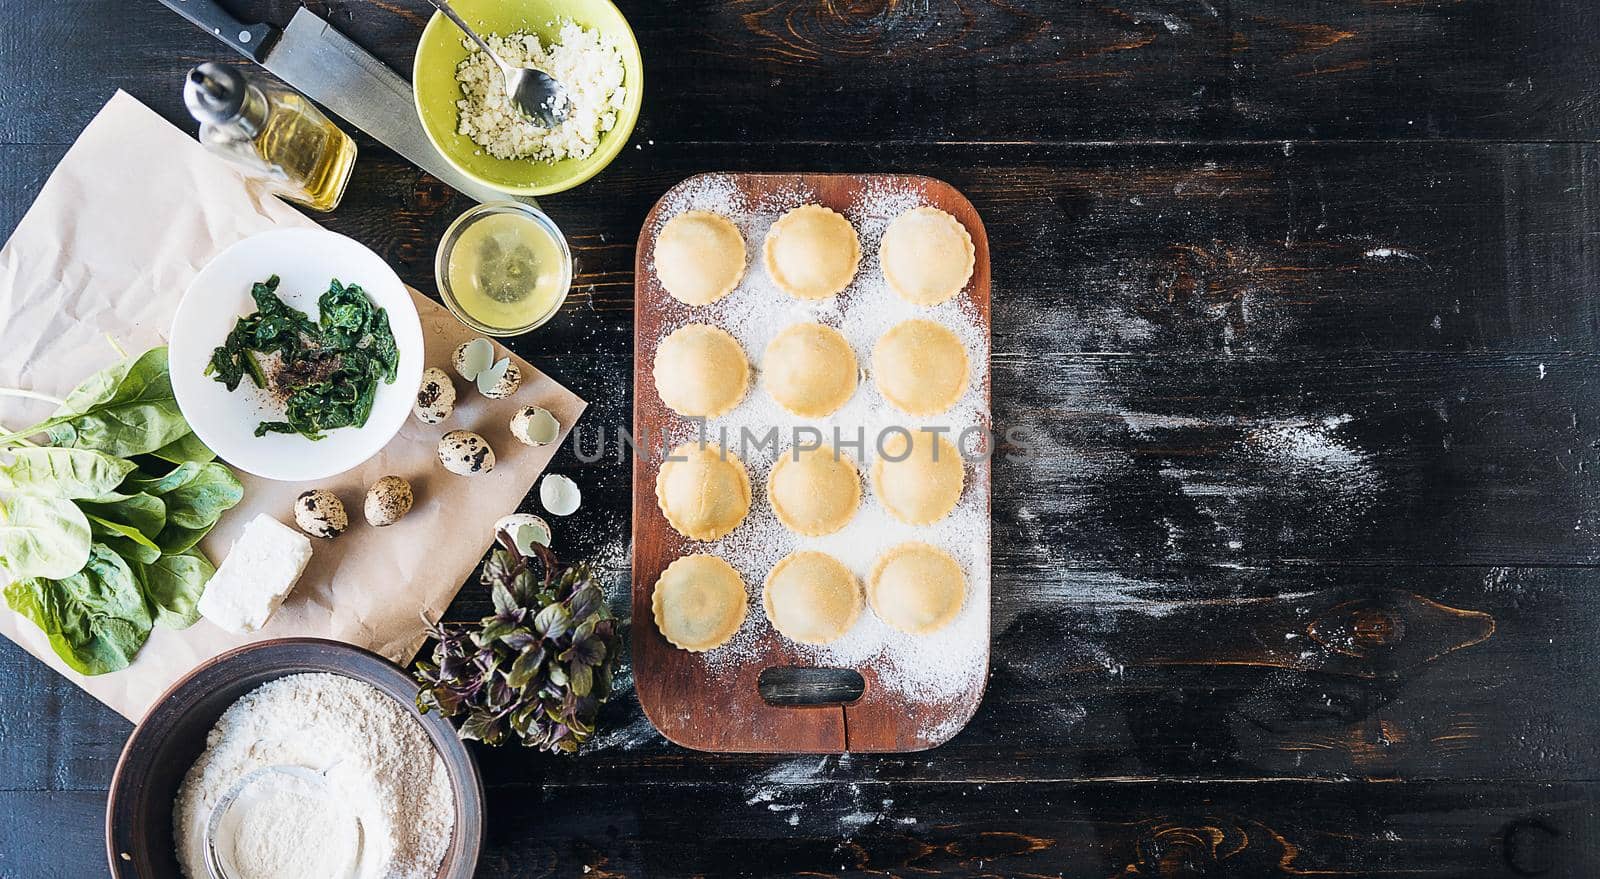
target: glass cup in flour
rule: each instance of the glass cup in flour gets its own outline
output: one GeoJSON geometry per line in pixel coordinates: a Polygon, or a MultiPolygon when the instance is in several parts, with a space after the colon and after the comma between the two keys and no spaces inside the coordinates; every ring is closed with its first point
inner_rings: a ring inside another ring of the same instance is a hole
{"type": "Polygon", "coordinates": [[[205,858],[212,879],[354,879],[361,874],[363,834],[360,817],[329,785],[323,773],[303,767],[276,765],[261,768],[244,776],[216,804],[208,819],[205,858]]]}

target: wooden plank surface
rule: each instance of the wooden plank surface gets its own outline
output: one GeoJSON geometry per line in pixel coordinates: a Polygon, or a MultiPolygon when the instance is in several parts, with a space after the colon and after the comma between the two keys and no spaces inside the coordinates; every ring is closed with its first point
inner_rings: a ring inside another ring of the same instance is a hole
{"type": "MultiPolygon", "coordinates": [[[[958,876],[1103,878],[1110,876],[1341,877],[1471,879],[1530,876],[1582,877],[1589,874],[1568,869],[1597,832],[1594,784],[1418,785],[1396,784],[1353,786],[1298,782],[1193,784],[1052,781],[975,785],[819,781],[840,758],[815,757],[783,763],[746,783],[683,786],[645,782],[601,787],[554,784],[492,791],[487,805],[506,829],[491,832],[478,875],[486,879],[556,876],[958,876]],[[699,833],[684,832],[691,821],[702,825],[699,833]]],[[[0,876],[94,876],[68,855],[82,845],[98,845],[95,793],[0,792],[0,805],[24,831],[52,842],[27,851],[0,848],[0,876]],[[68,832],[42,816],[57,817],[68,832]]]]}
{"type": "MultiPolygon", "coordinates": [[[[961,0],[624,0],[618,4],[639,36],[650,92],[639,130],[641,142],[818,143],[1373,139],[1593,140],[1600,129],[1600,53],[1591,37],[1600,24],[1589,0],[1406,0],[1359,2],[1340,0],[1124,0],[1102,3],[961,0]]],[[[180,112],[180,74],[197,61],[229,54],[152,0],[62,0],[47,4],[8,0],[9,19],[0,80],[19,84],[1,91],[0,141],[66,143],[98,105],[105,85],[134,85],[162,111],[180,112]],[[61,45],[80,45],[81,64],[59,64],[61,45]],[[52,72],[50,89],[29,84],[42,69],[52,72]]],[[[313,0],[308,5],[398,70],[408,71],[429,8],[423,0],[313,0]]],[[[298,0],[235,0],[241,14],[283,25],[298,0]]]]}
{"type": "MultiPolygon", "coordinates": [[[[1095,4],[934,0],[625,2],[653,84],[633,144],[603,176],[543,203],[573,239],[577,285],[559,319],[513,346],[592,402],[585,426],[626,426],[632,409],[633,239],[650,205],[674,182],[705,169],[917,172],[947,180],[969,196],[988,225],[994,255],[993,380],[996,425],[1020,430],[994,467],[994,648],[989,693],[967,730],[928,754],[795,759],[690,754],[655,735],[625,684],[592,751],[574,760],[480,749],[490,800],[484,875],[881,875],[1592,876],[1600,872],[1593,707],[1600,698],[1600,537],[1595,528],[1600,242],[1596,8],[1583,0],[1416,2],[1144,2],[1095,4]]],[[[117,86],[182,122],[178,84],[186,67],[226,52],[155,2],[0,3],[0,231],[12,228],[68,143],[117,86]]],[[[0,647],[0,878],[100,875],[103,793],[128,725],[7,643],[0,647]]],[[[349,201],[326,224],[374,247],[411,283],[430,290],[434,244],[467,202],[365,138],[349,201]]],[[[560,525],[563,554],[597,559],[620,612],[628,611],[629,462],[582,461],[568,448],[554,466],[580,479],[586,507],[560,525]]],[[[427,6],[420,0],[337,0],[312,5],[397,68],[407,69],[427,6]]],[[[239,2],[233,8],[283,23],[291,1],[239,2]]],[[[450,616],[483,615],[488,598],[469,583],[450,616]]]]}

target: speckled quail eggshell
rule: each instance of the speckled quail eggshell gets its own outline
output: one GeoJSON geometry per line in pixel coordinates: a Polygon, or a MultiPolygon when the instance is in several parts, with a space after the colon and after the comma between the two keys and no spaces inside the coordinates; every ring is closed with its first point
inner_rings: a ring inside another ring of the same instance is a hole
{"type": "Polygon", "coordinates": [[[456,400],[456,391],[450,378],[443,370],[436,367],[430,367],[424,371],[413,408],[414,416],[424,424],[437,424],[448,418],[453,411],[456,400]]]}
{"type": "Polygon", "coordinates": [[[524,444],[532,446],[542,446],[550,444],[558,438],[560,431],[560,424],[553,414],[541,407],[527,406],[517,410],[510,423],[510,430],[514,437],[524,444]]]}
{"type": "Polygon", "coordinates": [[[305,491],[297,497],[294,506],[295,522],[300,529],[311,536],[326,539],[331,539],[343,533],[348,528],[348,517],[340,498],[324,488],[305,491]]]}
{"type": "Polygon", "coordinates": [[[530,529],[535,541],[548,547],[551,541],[551,530],[548,524],[539,516],[529,513],[514,513],[501,517],[495,524],[495,532],[504,534],[518,546],[518,550],[526,555],[530,552],[530,548],[524,546],[521,538],[521,529],[530,529]]]}
{"type": "Polygon", "coordinates": [[[414,497],[412,488],[406,480],[398,476],[389,475],[383,477],[371,486],[366,496],[364,504],[364,513],[368,523],[376,527],[383,527],[394,524],[406,515],[413,507],[414,497]]]}
{"type": "Polygon", "coordinates": [[[469,381],[475,380],[478,375],[493,363],[493,346],[486,339],[476,338],[463,343],[456,348],[452,356],[452,366],[461,377],[469,381]]]}
{"type": "Polygon", "coordinates": [[[520,371],[516,364],[508,361],[503,374],[491,385],[486,388],[480,378],[478,384],[480,392],[486,397],[492,399],[503,399],[515,393],[520,386],[521,380],[520,371]]]}
{"type": "Polygon", "coordinates": [[[494,452],[483,437],[473,432],[462,430],[453,430],[443,435],[438,446],[438,456],[441,463],[451,473],[464,476],[473,476],[491,471],[495,464],[494,452]]]}

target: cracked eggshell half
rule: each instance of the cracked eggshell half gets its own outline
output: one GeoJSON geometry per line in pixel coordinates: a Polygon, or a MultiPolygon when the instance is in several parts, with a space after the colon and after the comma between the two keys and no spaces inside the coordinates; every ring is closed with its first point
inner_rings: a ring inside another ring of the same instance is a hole
{"type": "Polygon", "coordinates": [[[515,413],[510,422],[510,431],[517,440],[529,446],[546,446],[556,441],[560,434],[561,424],[549,410],[536,406],[524,406],[515,413]]]}
{"type": "Polygon", "coordinates": [[[581,493],[576,483],[568,477],[557,474],[546,474],[541,481],[539,489],[541,503],[545,509],[553,515],[562,516],[570,515],[578,509],[581,503],[581,493]]]}

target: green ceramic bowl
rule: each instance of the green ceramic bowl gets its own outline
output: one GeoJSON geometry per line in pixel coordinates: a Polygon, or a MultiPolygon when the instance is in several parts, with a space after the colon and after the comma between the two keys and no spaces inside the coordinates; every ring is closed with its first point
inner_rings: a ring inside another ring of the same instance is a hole
{"type": "Polygon", "coordinates": [[[561,22],[569,19],[614,38],[622,48],[625,70],[626,99],[615,127],[604,135],[596,151],[586,158],[552,162],[498,159],[481,150],[469,137],[457,134],[459,87],[455,79],[456,66],[470,54],[463,44],[464,34],[440,13],[435,13],[422,34],[414,62],[413,79],[416,108],[425,131],[437,150],[460,172],[489,187],[513,195],[544,195],[565,191],[595,176],[625,147],[639,115],[644,90],[641,52],[629,24],[610,0],[453,0],[452,6],[481,34],[508,34],[519,31],[535,32],[547,43],[557,37],[561,22]]]}

